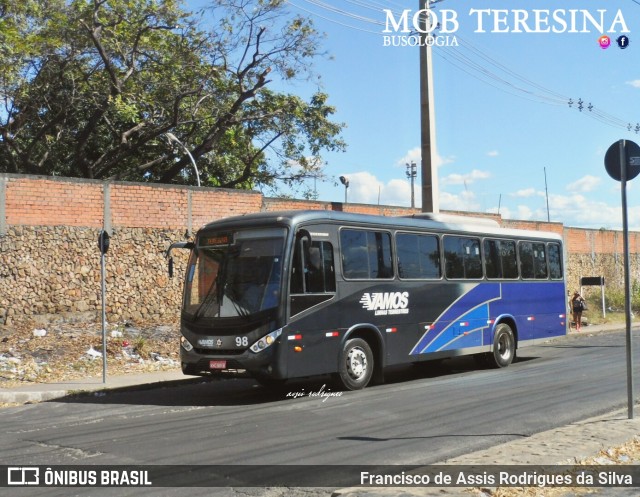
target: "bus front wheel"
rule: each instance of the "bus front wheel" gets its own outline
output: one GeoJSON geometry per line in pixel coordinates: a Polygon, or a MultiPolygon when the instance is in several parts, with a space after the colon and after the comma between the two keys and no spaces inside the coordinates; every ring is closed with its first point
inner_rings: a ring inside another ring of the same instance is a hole
{"type": "Polygon", "coordinates": [[[514,335],[511,327],[507,324],[502,323],[497,326],[494,339],[493,348],[493,352],[488,356],[492,365],[498,368],[506,367],[511,364],[515,357],[516,352],[514,335]]]}
{"type": "Polygon", "coordinates": [[[349,390],[357,390],[365,388],[370,381],[373,373],[374,365],[373,354],[369,344],[364,340],[359,338],[355,338],[347,341],[342,349],[339,366],[339,378],[343,386],[349,390]]]}

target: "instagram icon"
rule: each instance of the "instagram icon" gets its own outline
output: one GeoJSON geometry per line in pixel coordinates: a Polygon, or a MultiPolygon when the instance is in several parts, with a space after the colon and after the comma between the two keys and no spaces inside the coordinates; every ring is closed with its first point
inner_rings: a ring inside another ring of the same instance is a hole
{"type": "Polygon", "coordinates": [[[599,37],[598,42],[600,46],[602,49],[606,49],[610,47],[611,41],[608,35],[603,35],[599,37]]]}

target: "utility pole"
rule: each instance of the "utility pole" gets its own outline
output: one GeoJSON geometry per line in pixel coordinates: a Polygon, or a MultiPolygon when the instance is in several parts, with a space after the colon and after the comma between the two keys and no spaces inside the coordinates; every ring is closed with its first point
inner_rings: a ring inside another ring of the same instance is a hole
{"type": "Polygon", "coordinates": [[[406,169],[407,167],[406,176],[410,179],[411,191],[411,209],[415,208],[415,201],[414,182],[417,175],[417,170],[415,161],[411,161],[411,163],[406,163],[406,169]]]}
{"type": "MultiPolygon", "coordinates": [[[[420,54],[420,98],[421,120],[421,159],[422,195],[422,212],[439,212],[438,176],[433,159],[435,155],[435,114],[433,94],[433,85],[431,43],[427,43],[427,20],[427,16],[421,16],[420,27],[420,42],[419,46],[420,54]]],[[[429,8],[431,0],[418,0],[420,10],[429,8]]]]}
{"type": "Polygon", "coordinates": [[[546,168],[545,166],[544,168],[545,188],[546,204],[547,212],[548,222],[550,222],[549,200],[549,199],[547,183],[546,168]]]}

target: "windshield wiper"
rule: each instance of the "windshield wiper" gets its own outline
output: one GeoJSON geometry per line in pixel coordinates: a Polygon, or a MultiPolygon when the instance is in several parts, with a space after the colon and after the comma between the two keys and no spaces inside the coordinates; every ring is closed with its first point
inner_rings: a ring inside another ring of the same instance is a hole
{"type": "Polygon", "coordinates": [[[218,304],[218,310],[220,307],[220,302],[217,298],[218,291],[213,292],[218,286],[218,276],[212,283],[208,290],[206,295],[202,302],[199,306],[194,314],[194,319],[199,318],[202,313],[210,308],[212,304],[218,304]]]}
{"type": "Polygon", "coordinates": [[[216,277],[207,292],[203,301],[194,314],[194,319],[198,318],[206,311],[210,308],[212,304],[217,304],[218,308],[217,314],[220,313],[224,296],[224,289],[226,285],[226,274],[228,262],[230,255],[231,242],[229,242],[224,250],[222,260],[220,261],[216,277]]]}

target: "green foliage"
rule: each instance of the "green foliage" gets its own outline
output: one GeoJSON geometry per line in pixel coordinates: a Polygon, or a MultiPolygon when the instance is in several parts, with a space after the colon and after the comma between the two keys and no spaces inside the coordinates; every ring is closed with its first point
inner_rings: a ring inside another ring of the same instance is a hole
{"type": "Polygon", "coordinates": [[[0,92],[3,106],[0,110],[0,172],[195,184],[195,177],[188,154],[165,134],[170,132],[188,149],[196,161],[204,185],[249,189],[261,185],[273,186],[282,181],[298,185],[307,177],[321,178],[321,152],[345,149],[340,134],[343,126],[330,120],[335,111],[325,94],[319,92],[306,101],[297,96],[269,89],[275,79],[286,80],[309,77],[312,59],[319,55],[320,38],[308,19],[291,16],[281,0],[214,0],[209,8],[197,14],[186,11],[174,0],[0,0],[0,92]]]}
{"type": "MultiPolygon", "coordinates": [[[[624,288],[610,287],[605,287],[605,304],[607,309],[610,309],[615,311],[624,312],[626,302],[624,288]]],[[[632,282],[631,289],[631,308],[634,313],[640,312],[640,281],[636,280],[632,282]]],[[[598,291],[592,291],[587,298],[590,309],[600,309],[602,305],[599,288],[598,291]]]]}

